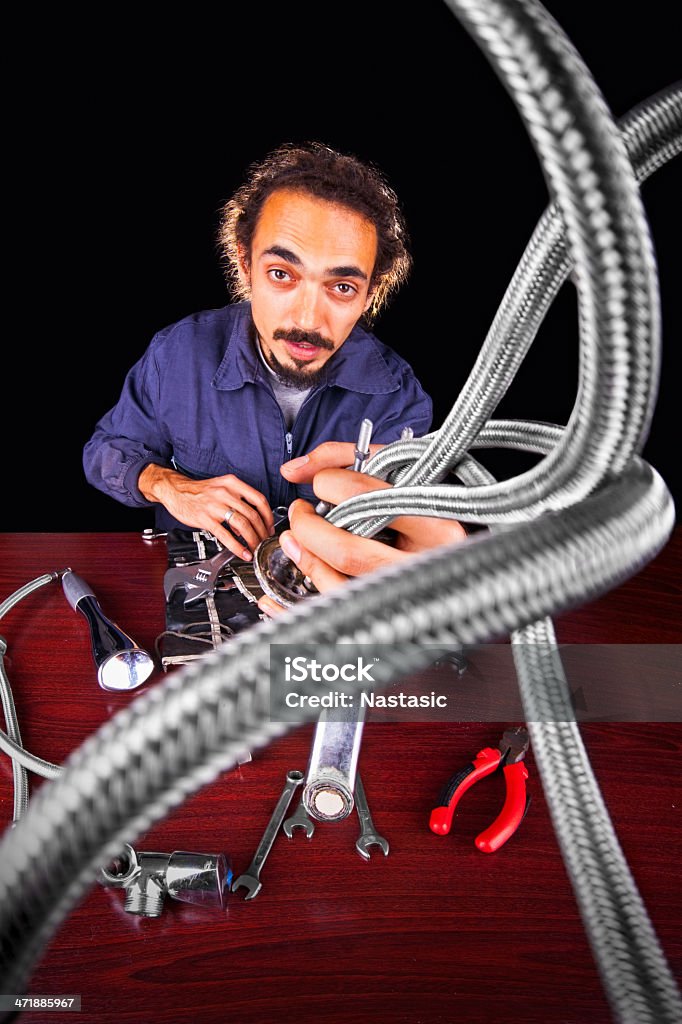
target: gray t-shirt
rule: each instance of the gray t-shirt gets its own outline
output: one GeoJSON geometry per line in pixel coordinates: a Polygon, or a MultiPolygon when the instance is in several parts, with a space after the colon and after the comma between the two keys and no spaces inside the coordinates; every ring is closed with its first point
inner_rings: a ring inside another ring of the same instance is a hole
{"type": "Polygon", "coordinates": [[[301,389],[283,383],[265,360],[259,343],[257,343],[258,353],[262,363],[270,377],[273,391],[284,418],[287,431],[291,430],[299,410],[312,388],[301,389]]]}

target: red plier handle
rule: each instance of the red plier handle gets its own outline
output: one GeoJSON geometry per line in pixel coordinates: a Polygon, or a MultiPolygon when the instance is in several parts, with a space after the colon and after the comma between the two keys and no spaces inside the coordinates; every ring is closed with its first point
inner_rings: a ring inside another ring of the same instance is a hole
{"type": "MultiPolygon", "coordinates": [[[[506,786],[506,798],[501,811],[493,823],[476,837],[475,844],[480,851],[487,853],[495,852],[513,835],[525,815],[529,801],[526,794],[525,782],[529,773],[521,760],[511,764],[505,764],[503,770],[506,786]]],[[[463,794],[476,783],[498,769],[505,756],[499,748],[483,748],[472,762],[450,779],[441,797],[441,804],[431,812],[429,825],[432,831],[439,835],[447,835],[450,830],[455,810],[463,794]]]]}

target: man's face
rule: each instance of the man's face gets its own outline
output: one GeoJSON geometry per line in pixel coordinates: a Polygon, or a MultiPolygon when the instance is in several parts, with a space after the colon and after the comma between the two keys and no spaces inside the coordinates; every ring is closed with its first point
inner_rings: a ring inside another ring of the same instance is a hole
{"type": "Polygon", "coordinates": [[[266,360],[284,379],[301,387],[314,383],[324,365],[345,341],[356,323],[371,302],[369,287],[377,252],[377,234],[374,225],[364,217],[344,206],[291,190],[277,190],[265,200],[255,231],[249,260],[240,258],[240,269],[251,290],[252,314],[266,360]]]}

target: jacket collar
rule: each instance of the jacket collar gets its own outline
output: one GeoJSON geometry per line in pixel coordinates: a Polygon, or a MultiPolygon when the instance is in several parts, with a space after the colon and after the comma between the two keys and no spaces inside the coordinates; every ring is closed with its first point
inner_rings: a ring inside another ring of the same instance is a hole
{"type": "MultiPolygon", "coordinates": [[[[356,324],[342,347],[327,363],[321,386],[338,386],[350,391],[366,394],[388,394],[399,389],[400,383],[389,367],[374,336],[356,324]]],[[[233,306],[234,316],[222,360],[211,384],[219,390],[236,390],[245,384],[267,381],[266,374],[251,339],[252,325],[250,302],[241,302],[233,306]]]]}

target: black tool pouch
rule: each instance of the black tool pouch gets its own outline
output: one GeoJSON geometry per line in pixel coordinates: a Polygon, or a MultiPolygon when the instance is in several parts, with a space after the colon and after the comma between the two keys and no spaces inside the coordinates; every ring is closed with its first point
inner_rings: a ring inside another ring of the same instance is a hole
{"type": "MultiPolygon", "coordinates": [[[[230,574],[219,580],[215,592],[185,607],[187,592],[183,587],[177,589],[166,603],[166,630],[157,640],[157,649],[164,672],[173,666],[198,659],[236,634],[258,622],[262,618],[256,603],[262,592],[254,576],[251,563],[235,560],[229,566],[239,578],[240,590],[230,574]]],[[[175,529],[167,534],[168,568],[193,563],[214,556],[220,549],[214,539],[202,531],[175,529]]]]}

